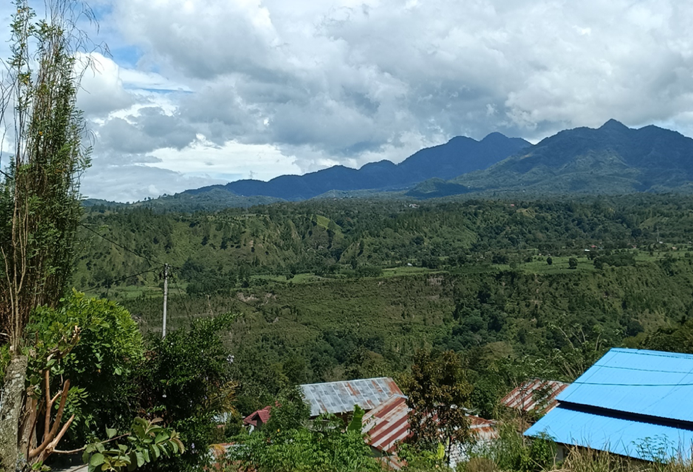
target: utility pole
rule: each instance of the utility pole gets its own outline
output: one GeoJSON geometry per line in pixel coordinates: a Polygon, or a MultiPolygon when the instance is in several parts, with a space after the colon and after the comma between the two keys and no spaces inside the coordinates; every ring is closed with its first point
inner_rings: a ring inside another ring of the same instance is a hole
{"type": "Polygon", "coordinates": [[[162,334],[162,338],[165,338],[166,334],[167,310],[167,305],[168,283],[168,268],[169,268],[168,264],[164,264],[164,286],[163,309],[163,321],[162,334]]]}

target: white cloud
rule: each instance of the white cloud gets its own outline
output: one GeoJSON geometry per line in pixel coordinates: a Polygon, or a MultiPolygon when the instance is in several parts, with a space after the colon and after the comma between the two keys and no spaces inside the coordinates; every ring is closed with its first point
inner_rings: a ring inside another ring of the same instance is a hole
{"type": "Polygon", "coordinates": [[[203,137],[199,137],[192,145],[179,150],[168,148],[162,148],[151,153],[159,159],[149,166],[167,169],[187,175],[209,175],[221,178],[227,178],[232,175],[234,180],[242,178],[252,178],[267,180],[281,174],[297,174],[302,171],[294,162],[294,157],[285,155],[277,148],[271,145],[251,145],[230,141],[221,146],[215,146],[203,137]]]}
{"type": "MultiPolygon", "coordinates": [[[[157,191],[178,186],[182,175],[208,175],[218,178],[260,177],[266,179],[282,173],[311,171],[336,163],[354,166],[385,158],[399,161],[422,146],[443,142],[455,135],[468,135],[478,139],[493,131],[535,140],[566,127],[597,126],[613,117],[633,127],[657,122],[691,134],[693,123],[689,110],[693,109],[693,9],[687,3],[670,0],[629,0],[566,2],[562,0],[470,0],[465,2],[398,0],[335,0],[328,3],[302,0],[98,0],[111,12],[101,20],[105,37],[116,53],[113,60],[104,58],[101,77],[84,77],[89,96],[80,93],[80,102],[93,119],[94,130],[100,137],[94,156],[109,156],[108,169],[98,158],[86,181],[112,172],[121,176],[134,165],[160,172],[156,180],[131,191],[149,197],[152,184],[157,191]],[[144,156],[156,156],[158,161],[133,163],[144,156]]],[[[107,195],[112,182],[101,186],[107,195]]]]}

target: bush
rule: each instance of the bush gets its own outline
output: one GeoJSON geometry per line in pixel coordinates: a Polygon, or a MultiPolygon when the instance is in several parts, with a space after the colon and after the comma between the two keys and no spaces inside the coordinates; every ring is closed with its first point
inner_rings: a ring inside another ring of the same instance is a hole
{"type": "Polygon", "coordinates": [[[531,439],[525,438],[518,430],[519,425],[512,422],[500,424],[499,439],[487,445],[477,452],[475,456],[487,459],[495,464],[500,470],[510,470],[522,472],[539,472],[550,468],[554,463],[556,447],[552,440],[547,436],[531,439]]]}
{"type": "Polygon", "coordinates": [[[192,322],[189,330],[181,329],[170,333],[164,338],[153,335],[148,338],[151,347],[140,373],[140,387],[141,407],[149,412],[155,412],[165,420],[166,424],[179,432],[187,451],[179,457],[167,459],[156,464],[152,469],[166,471],[172,470],[181,471],[193,470],[208,459],[209,447],[216,437],[218,418],[221,414],[233,412],[235,385],[231,378],[231,354],[221,338],[221,333],[229,328],[235,317],[229,314],[210,319],[199,319],[192,322]]]}
{"type": "Polygon", "coordinates": [[[80,447],[103,434],[103,428],[128,428],[133,420],[132,404],[137,394],[134,376],[144,357],[143,341],[137,326],[127,311],[115,302],[87,297],[83,293],[74,292],[58,309],[40,307],[32,314],[32,322],[27,328],[28,333],[38,339],[37,346],[53,344],[76,326],[81,329],[79,342],[68,354],[52,367],[53,378],[60,376],[70,380],[74,390],[71,394],[66,410],[67,416],[75,414],[75,419],[61,447],[80,447]]]}
{"type": "MultiPolygon", "coordinates": [[[[333,415],[323,415],[315,419],[312,428],[301,427],[282,431],[269,428],[269,423],[265,430],[249,434],[245,433],[234,439],[238,446],[230,450],[225,462],[225,471],[287,472],[302,471],[331,472],[347,472],[376,471],[381,470],[379,464],[371,455],[370,447],[366,444],[360,431],[349,430],[341,420],[333,415]]],[[[287,408],[281,405],[275,411],[287,408]]]]}

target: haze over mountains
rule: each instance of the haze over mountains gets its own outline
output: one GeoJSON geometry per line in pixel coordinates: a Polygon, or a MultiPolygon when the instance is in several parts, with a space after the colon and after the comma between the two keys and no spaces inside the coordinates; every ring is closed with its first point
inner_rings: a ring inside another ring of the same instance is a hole
{"type": "Polygon", "coordinates": [[[365,165],[359,170],[338,166],[303,175],[284,175],[268,181],[244,180],[186,191],[175,196],[158,198],[159,205],[168,206],[172,201],[206,207],[233,206],[268,203],[279,200],[300,201],[327,194],[331,196],[385,194],[418,198],[433,198],[467,193],[496,194],[521,192],[534,195],[549,194],[624,194],[638,192],[693,192],[693,140],[676,132],[651,125],[638,129],[631,129],[614,119],[595,129],[584,127],[562,131],[534,145],[520,138],[509,138],[499,133],[492,133],[480,141],[465,137],[455,137],[447,143],[419,151],[398,164],[382,161],[365,165]]]}

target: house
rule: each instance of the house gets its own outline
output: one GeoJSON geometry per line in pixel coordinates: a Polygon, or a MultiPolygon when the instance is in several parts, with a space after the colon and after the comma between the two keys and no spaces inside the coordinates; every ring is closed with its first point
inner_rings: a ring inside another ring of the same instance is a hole
{"type": "Polygon", "coordinates": [[[330,413],[340,416],[354,411],[354,404],[366,411],[372,410],[392,397],[403,393],[391,378],[382,377],[377,378],[299,385],[305,400],[310,406],[312,418],[324,413],[330,413]]]}
{"type": "Polygon", "coordinates": [[[256,429],[260,429],[263,425],[267,423],[270,417],[271,413],[271,405],[264,408],[256,411],[244,418],[243,423],[246,426],[250,427],[251,432],[256,429]]]}
{"type": "Polygon", "coordinates": [[[392,397],[388,400],[365,414],[362,420],[362,431],[366,436],[366,441],[371,447],[375,455],[381,457],[386,466],[391,469],[398,470],[402,468],[404,464],[396,455],[397,445],[409,436],[409,427],[408,414],[410,410],[406,403],[406,397],[400,394],[392,397]]]}
{"type": "MultiPolygon", "coordinates": [[[[408,417],[410,410],[406,402],[407,398],[403,395],[396,395],[364,415],[362,422],[362,431],[366,436],[366,440],[377,456],[381,457],[383,462],[391,469],[398,470],[404,466],[404,462],[396,456],[398,444],[405,440],[410,434],[408,417]]],[[[458,463],[467,459],[474,448],[498,438],[496,422],[484,419],[477,416],[469,415],[470,429],[474,440],[468,444],[456,444],[451,448],[450,457],[450,465],[453,469],[458,463]]]]}
{"type": "Polygon", "coordinates": [[[515,388],[501,400],[501,404],[508,408],[524,413],[534,412],[538,415],[543,415],[547,413],[557,406],[557,402],[556,398],[569,384],[557,381],[548,381],[537,379],[533,379],[515,388]]]}
{"type": "MultiPolygon", "coordinates": [[[[358,405],[366,411],[371,410],[392,397],[398,395],[402,396],[402,392],[392,378],[379,378],[300,385],[304,400],[310,407],[310,417],[314,418],[324,413],[329,413],[341,416],[354,411],[354,405],[358,405]]],[[[271,405],[250,414],[242,421],[251,431],[261,428],[269,420],[271,413],[271,405]]]]}
{"type": "Polygon", "coordinates": [[[570,445],[604,451],[627,457],[649,461],[677,458],[687,461],[693,459],[693,355],[633,349],[612,349],[557,396],[558,405],[524,433],[531,438],[547,433],[559,446],[558,459],[562,461],[570,445]]]}

